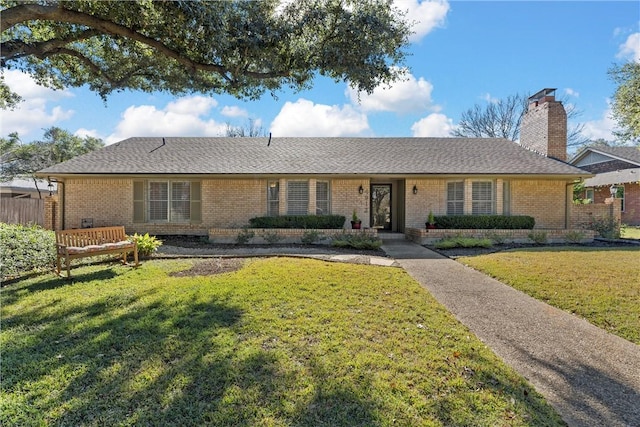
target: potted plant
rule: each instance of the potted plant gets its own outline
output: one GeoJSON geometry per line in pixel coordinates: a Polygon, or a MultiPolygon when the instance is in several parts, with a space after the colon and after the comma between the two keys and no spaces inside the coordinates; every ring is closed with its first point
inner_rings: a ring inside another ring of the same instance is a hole
{"type": "Polygon", "coordinates": [[[435,223],[435,217],[432,211],[430,209],[428,216],[427,222],[426,225],[427,229],[434,229],[436,228],[435,223]]]}
{"type": "Polygon", "coordinates": [[[352,218],[351,223],[352,229],[360,229],[361,227],[361,221],[358,217],[356,211],[356,209],[354,209],[352,214],[352,218]]]}

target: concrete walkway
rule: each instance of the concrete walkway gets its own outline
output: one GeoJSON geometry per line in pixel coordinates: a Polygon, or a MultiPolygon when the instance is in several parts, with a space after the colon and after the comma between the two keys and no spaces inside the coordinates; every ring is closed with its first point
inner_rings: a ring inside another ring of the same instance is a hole
{"type": "Polygon", "coordinates": [[[385,240],[382,249],[401,266],[501,358],[532,383],[556,409],[570,426],[610,426],[640,427],[640,346],[610,334],[570,314],[545,304],[493,279],[423,247],[405,240],[385,240]]]}

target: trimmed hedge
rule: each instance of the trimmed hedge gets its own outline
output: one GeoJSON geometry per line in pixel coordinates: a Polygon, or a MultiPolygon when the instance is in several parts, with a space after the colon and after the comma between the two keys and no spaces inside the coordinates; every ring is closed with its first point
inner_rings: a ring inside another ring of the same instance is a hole
{"type": "Polygon", "coordinates": [[[55,266],[56,254],[55,236],[54,232],[35,225],[29,226],[0,223],[0,266],[0,280],[3,281],[15,278],[33,272],[50,270],[55,266]]]}
{"type": "Polygon", "coordinates": [[[250,224],[250,228],[265,228],[302,229],[338,229],[343,228],[345,221],[345,216],[337,215],[285,215],[283,216],[272,216],[256,217],[249,220],[250,224]]]}
{"type": "Polygon", "coordinates": [[[533,229],[535,224],[534,218],[530,216],[514,216],[492,215],[452,215],[448,216],[435,216],[436,227],[443,229],[533,229]]]}

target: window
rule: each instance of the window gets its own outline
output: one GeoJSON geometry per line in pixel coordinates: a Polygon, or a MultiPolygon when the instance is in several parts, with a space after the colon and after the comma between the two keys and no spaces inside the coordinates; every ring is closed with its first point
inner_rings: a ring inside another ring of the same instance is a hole
{"type": "Polygon", "coordinates": [[[289,181],[287,184],[287,214],[292,215],[308,215],[309,195],[309,186],[308,181],[289,181]]]}
{"type": "Polygon", "coordinates": [[[476,181],[472,183],[472,215],[489,215],[494,213],[494,199],[493,182],[489,181],[476,181]]]}
{"type": "Polygon", "coordinates": [[[585,203],[594,203],[594,189],[592,188],[589,188],[585,189],[585,203]]]}
{"type": "Polygon", "coordinates": [[[503,181],[503,215],[511,215],[511,199],[510,182],[508,181],[503,181]]]}
{"type": "Polygon", "coordinates": [[[148,181],[145,186],[145,181],[134,181],[134,222],[174,222],[178,223],[189,222],[201,222],[201,205],[200,182],[182,181],[148,181]]]}
{"type": "Polygon", "coordinates": [[[267,194],[268,208],[268,216],[279,216],[279,181],[269,181],[268,184],[267,194]]]}
{"type": "Polygon", "coordinates": [[[149,188],[148,213],[149,221],[168,221],[169,217],[168,206],[169,190],[168,182],[149,182],[149,188]]]}
{"type": "Polygon", "coordinates": [[[328,181],[316,181],[316,214],[321,215],[325,215],[330,213],[330,187],[328,181]]]}
{"type": "Polygon", "coordinates": [[[447,215],[460,215],[464,214],[464,181],[460,181],[456,182],[447,182],[447,215]]]}

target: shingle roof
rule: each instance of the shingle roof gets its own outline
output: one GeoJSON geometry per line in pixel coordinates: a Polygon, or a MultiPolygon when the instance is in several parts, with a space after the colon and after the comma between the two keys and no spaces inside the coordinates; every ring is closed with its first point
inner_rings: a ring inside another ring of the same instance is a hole
{"type": "Polygon", "coordinates": [[[157,137],[136,137],[125,140],[40,171],[39,175],[54,174],[344,174],[529,174],[586,176],[590,174],[566,163],[539,155],[505,139],[461,138],[273,138],[268,145],[268,138],[212,138],[178,137],[165,139],[157,137]]]}
{"type": "Polygon", "coordinates": [[[586,179],[584,182],[584,187],[592,187],[607,186],[628,183],[640,183],[640,168],[633,168],[631,169],[625,169],[616,171],[601,173],[591,178],[586,179]]]}
{"type": "Polygon", "coordinates": [[[640,165],[640,147],[621,146],[613,147],[603,146],[597,145],[599,146],[587,147],[578,153],[571,161],[571,163],[575,163],[590,151],[596,152],[608,155],[640,165]]]}

